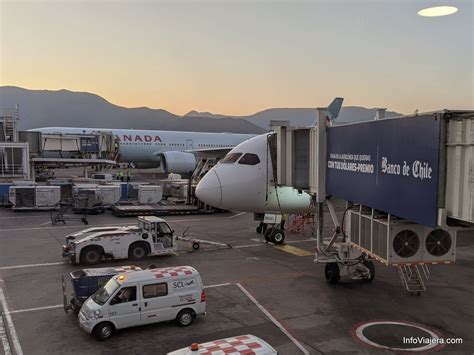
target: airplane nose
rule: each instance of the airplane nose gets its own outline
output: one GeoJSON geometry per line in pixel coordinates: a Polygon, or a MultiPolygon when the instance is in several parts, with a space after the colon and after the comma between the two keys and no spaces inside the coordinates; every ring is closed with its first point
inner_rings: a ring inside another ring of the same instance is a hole
{"type": "Polygon", "coordinates": [[[218,176],[216,170],[212,169],[204,176],[198,184],[195,192],[198,199],[205,203],[214,207],[220,207],[222,200],[222,187],[218,176]]]}

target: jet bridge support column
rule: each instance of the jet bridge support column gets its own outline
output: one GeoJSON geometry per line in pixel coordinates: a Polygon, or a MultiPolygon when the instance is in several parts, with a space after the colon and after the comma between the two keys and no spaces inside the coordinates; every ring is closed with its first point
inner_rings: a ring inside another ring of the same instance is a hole
{"type": "Polygon", "coordinates": [[[313,157],[310,151],[310,160],[309,164],[310,170],[310,175],[315,174],[310,179],[310,192],[313,194],[318,207],[317,226],[317,249],[320,253],[324,248],[323,242],[324,206],[324,202],[326,198],[325,191],[326,155],[326,126],[327,108],[317,108],[317,129],[311,133],[316,135],[313,148],[314,152],[314,156],[313,157]]]}
{"type": "Polygon", "coordinates": [[[325,276],[328,283],[332,284],[337,283],[342,275],[348,275],[355,279],[361,279],[371,281],[374,277],[375,273],[373,264],[370,260],[366,259],[365,255],[352,247],[350,241],[347,241],[344,235],[333,204],[329,197],[326,194],[327,145],[327,131],[328,121],[326,108],[317,108],[317,124],[316,129],[311,131],[310,154],[310,160],[309,165],[310,175],[309,179],[310,183],[309,191],[313,196],[313,200],[317,207],[317,234],[316,236],[317,244],[315,252],[315,262],[325,264],[325,276]],[[326,244],[323,237],[324,217],[324,206],[325,202],[328,207],[334,227],[333,234],[330,240],[326,244]],[[341,240],[337,239],[341,236],[341,240]]]}

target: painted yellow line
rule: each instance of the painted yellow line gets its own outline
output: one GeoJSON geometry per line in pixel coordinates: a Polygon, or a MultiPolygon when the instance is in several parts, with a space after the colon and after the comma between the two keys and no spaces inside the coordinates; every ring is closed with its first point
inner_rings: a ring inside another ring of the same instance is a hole
{"type": "Polygon", "coordinates": [[[314,254],[313,253],[307,250],[299,248],[289,245],[285,244],[287,245],[280,245],[274,246],[275,248],[288,253],[299,256],[311,256],[314,254]]]}

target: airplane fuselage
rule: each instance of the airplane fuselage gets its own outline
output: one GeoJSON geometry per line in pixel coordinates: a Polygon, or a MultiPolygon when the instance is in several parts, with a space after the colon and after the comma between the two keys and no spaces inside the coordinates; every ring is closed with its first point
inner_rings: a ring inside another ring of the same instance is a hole
{"type": "Polygon", "coordinates": [[[156,162],[160,153],[171,151],[189,152],[210,150],[229,149],[250,138],[256,136],[252,134],[218,133],[173,131],[143,130],[123,129],[89,128],[64,127],[48,127],[31,130],[46,133],[81,134],[87,134],[105,132],[111,132],[118,138],[119,144],[119,162],[145,163],[156,162]]]}
{"type": "Polygon", "coordinates": [[[250,139],[240,144],[229,152],[228,156],[210,170],[199,183],[196,190],[196,194],[199,199],[212,206],[232,210],[257,213],[280,213],[284,214],[313,212],[315,208],[312,204],[310,195],[287,186],[276,186],[274,182],[273,171],[270,160],[267,145],[267,133],[250,139]],[[254,160],[243,161],[246,154],[254,155],[254,160]],[[227,159],[234,153],[238,158],[233,161],[227,159]]]}

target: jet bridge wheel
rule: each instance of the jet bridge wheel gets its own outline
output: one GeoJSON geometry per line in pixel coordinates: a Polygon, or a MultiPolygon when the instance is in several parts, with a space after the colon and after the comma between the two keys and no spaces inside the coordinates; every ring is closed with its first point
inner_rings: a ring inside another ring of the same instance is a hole
{"type": "Polygon", "coordinates": [[[366,282],[372,282],[375,277],[375,268],[374,263],[370,260],[365,259],[362,263],[368,270],[369,273],[368,276],[363,279],[366,282]]]}
{"type": "Polygon", "coordinates": [[[325,270],[325,276],[327,283],[331,284],[335,284],[339,282],[340,276],[340,272],[339,267],[337,263],[326,263],[325,270]]]}

